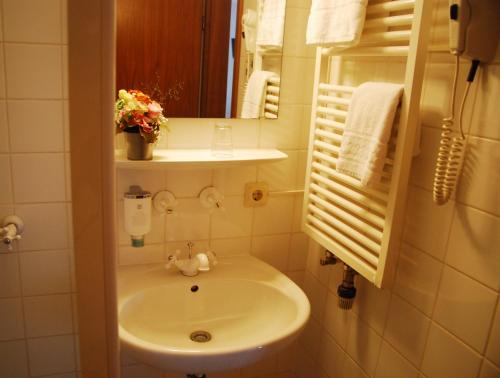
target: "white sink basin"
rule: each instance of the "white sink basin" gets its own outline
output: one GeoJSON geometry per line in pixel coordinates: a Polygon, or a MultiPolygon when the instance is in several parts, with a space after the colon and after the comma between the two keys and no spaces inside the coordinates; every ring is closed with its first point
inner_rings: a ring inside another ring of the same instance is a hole
{"type": "Polygon", "coordinates": [[[186,373],[207,373],[237,368],[254,362],[285,347],[297,337],[305,325],[310,313],[310,306],[307,298],[300,288],[284,275],[269,265],[250,256],[223,257],[216,267],[195,277],[186,277],[173,270],[166,271],[162,265],[127,267],[119,268],[119,332],[122,348],[138,360],[164,370],[186,373]],[[211,336],[210,341],[200,342],[193,341],[190,336],[196,331],[199,338],[203,340],[211,336]]]}

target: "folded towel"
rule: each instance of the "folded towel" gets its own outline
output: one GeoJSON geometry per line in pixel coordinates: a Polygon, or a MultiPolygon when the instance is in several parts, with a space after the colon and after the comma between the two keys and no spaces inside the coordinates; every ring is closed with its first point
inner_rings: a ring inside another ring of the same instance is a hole
{"type": "Polygon", "coordinates": [[[380,181],[395,115],[403,90],[403,86],[398,84],[374,82],[367,82],[357,87],[353,94],[346,119],[345,130],[343,135],[336,167],[337,171],[359,179],[364,186],[375,186],[380,181]]]}
{"type": "Polygon", "coordinates": [[[257,37],[256,42],[258,47],[265,48],[281,49],[283,44],[283,40],[285,16],[286,0],[264,0],[263,3],[257,28],[257,37]]]}
{"type": "Polygon", "coordinates": [[[241,118],[249,119],[258,118],[264,113],[264,104],[267,82],[269,78],[277,76],[276,73],[268,71],[253,71],[249,79],[246,88],[243,101],[241,113],[241,118]]]}
{"type": "Polygon", "coordinates": [[[242,25],[244,34],[244,38],[246,51],[251,53],[255,53],[256,47],[256,35],[257,15],[256,11],[250,9],[246,9],[244,14],[242,17],[242,25]]]}
{"type": "Polygon", "coordinates": [[[311,45],[316,45],[324,47],[336,47],[345,48],[354,46],[358,43],[363,29],[366,12],[366,8],[368,0],[312,0],[311,8],[308,21],[306,37],[306,44],[311,45]]]}

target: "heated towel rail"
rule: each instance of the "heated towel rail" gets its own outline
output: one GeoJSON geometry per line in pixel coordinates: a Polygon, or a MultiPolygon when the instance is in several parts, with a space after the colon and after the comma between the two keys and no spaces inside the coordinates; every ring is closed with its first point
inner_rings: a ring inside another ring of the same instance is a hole
{"type": "Polygon", "coordinates": [[[431,0],[413,0],[375,1],[369,0],[366,20],[360,42],[356,47],[340,50],[329,48],[317,48],[310,136],[302,221],[302,228],[308,235],[378,287],[386,285],[393,278],[395,258],[399,251],[409,173],[418,123],[419,107],[426,53],[427,37],[430,21],[431,0]],[[336,164],[351,96],[356,86],[367,80],[375,81],[395,81],[404,84],[404,92],[392,134],[380,184],[373,188],[365,187],[356,179],[336,171],[336,164]],[[393,59],[396,65],[403,67],[397,79],[392,71],[386,80],[376,73],[385,69],[384,64],[393,59]],[[365,68],[375,76],[366,78],[365,68]]]}

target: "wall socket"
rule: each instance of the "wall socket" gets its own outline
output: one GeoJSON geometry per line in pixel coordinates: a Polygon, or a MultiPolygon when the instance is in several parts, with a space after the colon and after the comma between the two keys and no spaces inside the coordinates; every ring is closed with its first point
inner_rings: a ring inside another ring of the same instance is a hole
{"type": "Polygon", "coordinates": [[[257,182],[253,183],[245,183],[244,204],[245,207],[258,207],[263,206],[267,203],[269,194],[268,185],[266,182],[257,182]]]}

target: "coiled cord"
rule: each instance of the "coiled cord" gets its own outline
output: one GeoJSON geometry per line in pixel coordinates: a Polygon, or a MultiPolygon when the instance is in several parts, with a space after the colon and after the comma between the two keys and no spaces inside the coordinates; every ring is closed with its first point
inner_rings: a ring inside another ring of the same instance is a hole
{"type": "Polygon", "coordinates": [[[466,140],[462,124],[463,112],[471,84],[475,76],[479,61],[473,60],[470,72],[469,73],[465,90],[460,107],[458,120],[459,128],[459,134],[453,131],[455,112],[455,104],[456,90],[459,73],[459,57],[457,54],[455,64],[455,70],[450,108],[450,116],[443,118],[440,144],[436,164],[433,187],[433,199],[436,204],[442,205],[448,202],[456,186],[461,173],[466,145],[466,140]]]}

